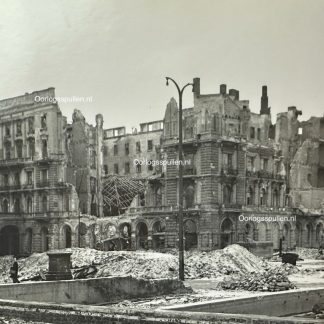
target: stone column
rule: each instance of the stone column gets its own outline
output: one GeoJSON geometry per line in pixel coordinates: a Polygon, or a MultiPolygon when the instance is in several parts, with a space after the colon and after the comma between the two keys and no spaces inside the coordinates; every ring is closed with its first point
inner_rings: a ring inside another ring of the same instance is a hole
{"type": "Polygon", "coordinates": [[[136,236],[135,231],[132,231],[131,234],[131,250],[135,251],[137,248],[136,236]]]}

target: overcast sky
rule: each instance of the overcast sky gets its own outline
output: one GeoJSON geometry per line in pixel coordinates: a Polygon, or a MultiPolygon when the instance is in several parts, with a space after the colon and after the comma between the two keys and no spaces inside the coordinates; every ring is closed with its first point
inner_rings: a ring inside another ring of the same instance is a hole
{"type": "MultiPolygon", "coordinates": [[[[192,81],[192,77],[201,77],[201,93],[219,93],[219,84],[226,83],[228,87],[240,90],[240,99],[249,99],[252,111],[259,112],[262,85],[268,85],[269,104],[272,108],[273,121],[276,113],[286,110],[288,106],[294,105],[303,111],[302,120],[312,115],[323,116],[324,108],[322,97],[324,86],[324,0],[215,0],[211,1],[205,0],[61,0],[57,1],[43,0],[0,0],[0,18],[0,99],[55,86],[57,96],[93,96],[93,103],[59,104],[69,121],[74,108],[80,108],[89,122],[93,123],[96,112],[104,114],[104,128],[126,125],[129,131],[132,126],[137,127],[139,123],[163,118],[165,107],[171,96],[178,97],[175,88],[165,86],[165,76],[173,77],[182,84],[192,81]]],[[[192,93],[190,89],[184,93],[184,104],[188,107],[192,106],[192,93]]]]}

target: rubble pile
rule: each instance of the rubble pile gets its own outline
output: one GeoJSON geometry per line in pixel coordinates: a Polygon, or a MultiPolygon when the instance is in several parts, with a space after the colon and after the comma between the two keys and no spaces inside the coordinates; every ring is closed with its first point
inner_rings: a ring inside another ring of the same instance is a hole
{"type": "MultiPolygon", "coordinates": [[[[232,245],[221,250],[217,250],[209,252],[189,251],[185,253],[185,276],[187,279],[202,278],[214,278],[222,280],[227,277],[232,278],[242,278],[244,284],[235,283],[235,279],[229,289],[238,288],[253,290],[258,290],[261,282],[268,287],[270,292],[280,287],[276,284],[286,282],[284,275],[288,275],[291,270],[289,266],[273,266],[254,255],[244,248],[238,245],[232,245]],[[275,275],[270,267],[279,268],[280,272],[280,276],[274,280],[275,275]],[[255,283],[251,282],[243,278],[255,278],[255,283]],[[264,277],[264,272],[268,275],[264,277]]],[[[150,279],[161,278],[171,278],[178,277],[178,256],[167,253],[161,253],[146,251],[100,251],[91,249],[75,248],[63,250],[72,253],[71,257],[73,277],[77,279],[114,276],[132,276],[138,278],[150,279]]],[[[48,271],[48,257],[46,253],[36,253],[24,259],[18,260],[19,266],[19,281],[34,280],[44,280],[46,271],[48,271]]],[[[9,269],[12,263],[12,258],[6,257],[1,265],[3,275],[0,279],[1,282],[10,282],[9,273],[9,269]]]]}
{"type": "Polygon", "coordinates": [[[109,256],[105,263],[97,267],[98,271],[95,275],[96,277],[117,276],[130,275],[137,278],[155,279],[158,278],[171,278],[177,276],[178,263],[176,257],[172,255],[153,252],[122,252],[109,252],[109,256]]]}
{"type": "Polygon", "coordinates": [[[296,288],[294,284],[290,282],[287,276],[281,268],[272,268],[265,269],[264,272],[241,276],[233,280],[228,280],[224,281],[221,285],[223,289],[235,290],[239,289],[251,291],[261,291],[270,292],[287,290],[296,288]]]}
{"type": "Polygon", "coordinates": [[[318,249],[314,248],[308,248],[296,247],[296,253],[298,254],[300,258],[305,259],[316,259],[316,258],[318,255],[318,249]]]}
{"type": "Polygon", "coordinates": [[[299,268],[291,264],[287,263],[281,263],[283,264],[279,264],[281,265],[279,266],[281,270],[284,274],[289,275],[297,273],[301,271],[299,268]]]}
{"type": "Polygon", "coordinates": [[[19,268],[19,281],[33,280],[37,281],[40,280],[44,280],[45,278],[45,274],[48,270],[48,257],[46,253],[35,253],[30,256],[21,260],[18,260],[19,268]]]}
{"type": "Polygon", "coordinates": [[[1,275],[0,282],[4,283],[8,282],[12,282],[9,272],[14,260],[13,256],[2,256],[4,257],[0,257],[0,273],[1,275]]]}
{"type": "Polygon", "coordinates": [[[262,271],[264,266],[263,261],[241,246],[235,244],[225,248],[222,250],[216,250],[209,252],[205,252],[191,251],[186,253],[185,260],[185,273],[186,277],[191,279],[196,278],[215,278],[222,275],[239,274],[247,274],[262,271]]]}

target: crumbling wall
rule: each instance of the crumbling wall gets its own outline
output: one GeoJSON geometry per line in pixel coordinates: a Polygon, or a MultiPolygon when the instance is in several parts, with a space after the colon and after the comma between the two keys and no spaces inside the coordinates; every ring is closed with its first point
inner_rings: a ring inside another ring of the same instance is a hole
{"type": "Polygon", "coordinates": [[[291,161],[293,158],[298,148],[299,144],[299,139],[298,132],[300,124],[297,117],[303,113],[295,108],[297,107],[288,107],[288,110],[289,111],[277,114],[277,117],[275,129],[275,139],[276,143],[280,144],[281,148],[285,161],[291,161]]]}
{"type": "Polygon", "coordinates": [[[300,189],[311,188],[316,180],[317,173],[315,173],[316,169],[316,165],[318,165],[318,143],[307,139],[303,143],[295,155],[293,160],[291,164],[290,183],[289,184],[292,189],[300,189]]]}
{"type": "Polygon", "coordinates": [[[321,209],[324,201],[324,189],[320,189],[316,188],[318,183],[319,146],[319,142],[306,139],[298,150],[291,164],[290,182],[292,201],[294,206],[302,206],[309,209],[321,209]]]}

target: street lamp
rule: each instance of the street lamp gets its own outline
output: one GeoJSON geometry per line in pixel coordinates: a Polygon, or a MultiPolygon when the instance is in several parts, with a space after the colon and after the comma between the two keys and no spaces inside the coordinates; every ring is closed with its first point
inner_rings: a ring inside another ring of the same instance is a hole
{"type": "Polygon", "coordinates": [[[179,154],[179,181],[178,190],[179,212],[178,216],[179,228],[179,279],[184,282],[184,257],[183,234],[184,230],[183,225],[183,159],[182,136],[182,97],[184,89],[189,86],[194,84],[189,83],[184,86],[180,89],[176,81],[169,77],[166,77],[166,85],[168,86],[170,80],[176,87],[178,92],[179,98],[179,113],[178,117],[179,123],[178,122],[179,144],[178,150],[179,154]]]}

